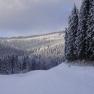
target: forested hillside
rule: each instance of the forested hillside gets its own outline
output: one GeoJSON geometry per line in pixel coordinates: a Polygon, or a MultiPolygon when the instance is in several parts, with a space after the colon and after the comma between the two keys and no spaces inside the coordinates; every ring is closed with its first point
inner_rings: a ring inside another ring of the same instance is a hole
{"type": "Polygon", "coordinates": [[[64,59],[64,33],[62,32],[56,32],[58,33],[54,33],[48,34],[35,36],[23,37],[6,38],[0,38],[0,73],[5,74],[11,74],[23,72],[27,72],[33,70],[46,70],[55,66],[61,63],[64,59]]]}

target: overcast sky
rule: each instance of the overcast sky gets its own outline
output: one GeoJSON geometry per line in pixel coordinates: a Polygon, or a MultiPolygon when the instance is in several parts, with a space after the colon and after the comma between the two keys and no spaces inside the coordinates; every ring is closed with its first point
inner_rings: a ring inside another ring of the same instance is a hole
{"type": "Polygon", "coordinates": [[[74,1],[79,9],[79,7],[81,2],[81,0],[0,0],[0,36],[4,37],[9,36],[15,36],[26,35],[39,34],[43,33],[52,32],[63,30],[67,26],[67,22],[69,14],[70,14],[74,4],[74,1]]]}

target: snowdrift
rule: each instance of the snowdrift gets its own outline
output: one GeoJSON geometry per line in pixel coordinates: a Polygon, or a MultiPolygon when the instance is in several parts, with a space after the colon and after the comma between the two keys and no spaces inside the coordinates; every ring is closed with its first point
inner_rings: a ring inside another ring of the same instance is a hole
{"type": "Polygon", "coordinates": [[[0,76],[0,94],[94,94],[94,68],[92,67],[71,66],[67,64],[63,63],[60,65],[59,66],[47,71],[36,71],[25,74],[12,75],[6,76],[0,76]]]}

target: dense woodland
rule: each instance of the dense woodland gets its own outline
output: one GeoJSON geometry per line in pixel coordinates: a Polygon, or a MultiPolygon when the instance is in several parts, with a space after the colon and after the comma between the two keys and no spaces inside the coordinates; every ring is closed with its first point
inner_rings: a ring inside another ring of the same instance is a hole
{"type": "Polygon", "coordinates": [[[94,0],[83,0],[80,10],[77,9],[76,5],[74,5],[74,7],[70,16],[69,17],[68,29],[67,27],[65,33],[65,55],[66,59],[70,61],[79,60],[94,60],[94,0]]]}
{"type": "Polygon", "coordinates": [[[37,54],[31,53],[30,55],[26,55],[25,53],[21,55],[17,54],[14,54],[10,52],[10,54],[4,55],[4,54],[0,56],[0,73],[3,74],[9,74],[22,73],[27,72],[33,70],[47,70],[59,64],[64,60],[63,56],[60,56],[61,53],[56,54],[58,55],[54,55],[53,56],[54,52],[55,51],[51,50],[53,52],[47,53],[44,54],[46,55],[39,53],[40,54],[35,53],[37,54]]]}

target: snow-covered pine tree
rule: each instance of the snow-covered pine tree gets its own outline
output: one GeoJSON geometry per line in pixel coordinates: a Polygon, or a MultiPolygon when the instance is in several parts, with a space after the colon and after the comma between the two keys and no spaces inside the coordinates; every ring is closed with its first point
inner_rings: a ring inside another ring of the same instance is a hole
{"type": "Polygon", "coordinates": [[[87,55],[88,59],[93,60],[94,60],[94,0],[89,0],[90,2],[90,8],[88,17],[88,21],[87,26],[88,26],[87,35],[87,55]]]}
{"type": "Polygon", "coordinates": [[[68,29],[66,27],[65,32],[65,50],[64,48],[65,52],[64,50],[65,58],[67,58],[68,54],[67,56],[68,52],[67,54],[68,48],[68,29]]]}
{"type": "Polygon", "coordinates": [[[90,5],[90,0],[83,0],[80,11],[79,16],[79,20],[78,29],[76,43],[77,46],[76,47],[78,55],[78,57],[77,55],[78,59],[82,59],[80,60],[85,59],[87,58],[87,43],[86,45],[87,38],[87,34],[86,33],[88,29],[87,22],[89,13],[90,5]]]}
{"type": "Polygon", "coordinates": [[[75,43],[76,39],[76,35],[78,27],[78,10],[75,4],[74,7],[75,8],[73,8],[71,16],[69,18],[69,24],[68,22],[69,26],[68,29],[65,36],[66,36],[65,39],[66,43],[65,41],[65,47],[66,47],[65,49],[66,53],[65,51],[66,55],[65,53],[66,59],[71,60],[75,60],[76,58],[76,44],[75,43]]]}

